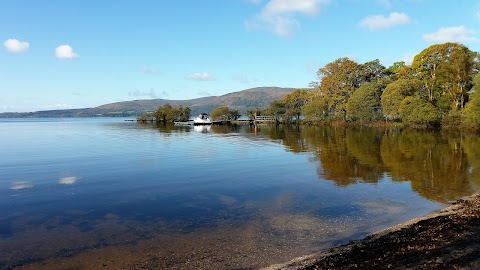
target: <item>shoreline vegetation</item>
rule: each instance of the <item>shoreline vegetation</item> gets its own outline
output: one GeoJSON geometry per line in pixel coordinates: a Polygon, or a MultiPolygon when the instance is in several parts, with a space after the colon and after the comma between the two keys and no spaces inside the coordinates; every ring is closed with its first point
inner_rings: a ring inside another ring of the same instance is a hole
{"type": "Polygon", "coordinates": [[[265,270],[334,269],[476,269],[480,268],[480,219],[480,193],[464,199],[460,199],[451,206],[430,214],[386,229],[368,236],[361,240],[353,241],[347,244],[309,255],[296,258],[286,263],[273,265],[262,269],[265,270]]]}
{"type": "MultiPolygon", "coordinates": [[[[346,57],[340,58],[319,69],[317,73],[318,81],[311,82],[308,88],[295,90],[285,95],[282,99],[272,101],[268,107],[251,109],[242,112],[252,121],[255,116],[268,116],[278,123],[291,123],[315,125],[358,125],[407,127],[431,129],[452,129],[480,131],[480,54],[459,43],[445,43],[430,46],[415,56],[411,65],[407,65],[403,62],[395,62],[388,68],[382,65],[378,59],[360,64],[346,57]]],[[[163,106],[153,113],[140,116],[139,121],[178,121],[183,116],[179,114],[166,119],[161,112],[170,109],[163,106]]],[[[220,108],[226,112],[216,116],[213,120],[236,120],[237,111],[224,106],[212,110],[213,115],[220,108]]],[[[178,107],[179,112],[185,108],[178,107]]]]}

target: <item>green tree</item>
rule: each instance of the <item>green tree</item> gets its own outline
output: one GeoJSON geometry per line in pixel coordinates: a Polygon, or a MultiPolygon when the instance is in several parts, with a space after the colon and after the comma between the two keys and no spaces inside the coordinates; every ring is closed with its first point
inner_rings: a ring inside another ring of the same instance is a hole
{"type": "Polygon", "coordinates": [[[425,93],[421,93],[423,98],[435,105],[442,95],[448,95],[452,103],[452,109],[463,109],[466,94],[469,90],[471,86],[471,81],[473,76],[478,70],[478,54],[471,51],[463,45],[455,43],[446,43],[433,45],[424,50],[415,57],[412,63],[412,73],[423,82],[425,93]]]}
{"type": "Polygon", "coordinates": [[[146,113],[137,117],[137,121],[145,122],[146,121],[153,121],[154,118],[152,113],[146,113]]]}
{"type": "Polygon", "coordinates": [[[361,69],[362,81],[367,82],[373,82],[377,80],[387,78],[390,74],[390,73],[384,66],[380,64],[380,62],[377,58],[376,60],[370,61],[365,63],[361,65],[361,69]]]}
{"type": "Polygon", "coordinates": [[[436,101],[441,95],[441,91],[439,75],[439,70],[441,65],[444,60],[445,46],[439,45],[432,45],[415,56],[412,65],[412,71],[415,76],[423,82],[425,93],[421,93],[428,101],[432,103],[436,101]]]}
{"type": "Polygon", "coordinates": [[[328,119],[330,115],[330,110],[329,99],[328,97],[316,96],[302,108],[302,113],[305,118],[304,121],[308,123],[317,123],[328,119]]]}
{"type": "Polygon", "coordinates": [[[188,107],[178,106],[180,107],[177,107],[178,114],[175,117],[176,121],[188,121],[191,113],[191,109],[188,107]]]}
{"type": "Polygon", "coordinates": [[[178,106],[174,107],[169,104],[164,105],[159,107],[152,113],[145,114],[137,118],[137,120],[142,121],[153,120],[157,122],[167,122],[184,121],[188,121],[191,111],[189,107],[178,106]]]}
{"type": "Polygon", "coordinates": [[[464,108],[467,93],[473,85],[472,82],[473,77],[478,71],[478,55],[467,48],[464,45],[452,43],[448,48],[448,57],[447,59],[448,63],[442,68],[442,74],[444,77],[442,86],[445,94],[449,97],[452,102],[452,109],[460,110],[464,108]]]}
{"type": "Polygon", "coordinates": [[[400,115],[403,122],[411,124],[423,124],[429,126],[438,123],[438,110],[430,103],[425,101],[417,96],[408,96],[402,101],[400,105],[399,110],[400,115]]]}
{"type": "Polygon", "coordinates": [[[399,108],[401,103],[407,96],[411,96],[421,90],[422,85],[420,80],[414,79],[402,78],[391,83],[386,87],[381,96],[381,103],[383,114],[386,119],[393,120],[399,120],[400,118],[399,108]]]}
{"type": "Polygon", "coordinates": [[[227,121],[232,120],[236,120],[238,116],[238,110],[232,110],[227,106],[222,106],[220,107],[215,108],[211,111],[211,115],[212,119],[216,120],[227,121]]]}
{"type": "Polygon", "coordinates": [[[284,114],[287,112],[285,104],[280,100],[275,100],[271,102],[269,107],[266,110],[266,114],[267,114],[273,117],[276,121],[280,121],[284,116],[284,114]]]}
{"type": "Polygon", "coordinates": [[[378,82],[370,82],[362,85],[359,89],[354,92],[350,98],[347,103],[347,115],[349,119],[354,121],[369,122],[375,121],[381,119],[382,113],[381,114],[380,98],[384,89],[384,85],[378,82]]]}
{"type": "Polygon", "coordinates": [[[167,117],[170,113],[172,109],[172,106],[168,103],[164,105],[159,107],[153,114],[157,122],[167,122],[167,117]]]}
{"type": "Polygon", "coordinates": [[[303,107],[317,94],[315,91],[299,89],[288,94],[282,99],[282,103],[284,104],[286,109],[285,116],[286,119],[291,119],[289,118],[294,117],[298,120],[300,118],[303,107]]]}
{"type": "Polygon", "coordinates": [[[247,117],[251,120],[255,120],[254,119],[255,114],[257,116],[262,115],[262,110],[258,108],[254,108],[256,109],[248,109],[245,113],[247,117]]]}
{"type": "Polygon", "coordinates": [[[467,127],[475,129],[480,129],[480,73],[476,73],[478,74],[474,78],[474,86],[472,90],[474,92],[469,96],[469,101],[466,105],[464,111],[464,118],[463,122],[467,127]]]}

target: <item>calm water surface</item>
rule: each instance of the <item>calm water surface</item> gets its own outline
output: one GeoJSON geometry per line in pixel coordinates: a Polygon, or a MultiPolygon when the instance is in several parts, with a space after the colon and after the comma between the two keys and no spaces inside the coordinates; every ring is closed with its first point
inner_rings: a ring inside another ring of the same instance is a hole
{"type": "Polygon", "coordinates": [[[98,119],[0,119],[0,268],[39,269],[120,269],[155,268],[176,269],[208,268],[219,269],[258,268],[360,238],[370,233],[444,207],[451,201],[475,193],[480,187],[480,138],[472,135],[446,134],[421,131],[301,127],[237,126],[181,127],[135,123],[117,118],[98,119]]]}

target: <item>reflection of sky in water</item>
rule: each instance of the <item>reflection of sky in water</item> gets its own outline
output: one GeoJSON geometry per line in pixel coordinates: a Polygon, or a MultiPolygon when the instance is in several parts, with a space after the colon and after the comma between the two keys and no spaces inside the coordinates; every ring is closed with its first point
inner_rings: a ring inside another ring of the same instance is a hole
{"type": "Polygon", "coordinates": [[[221,253],[232,248],[219,245],[229,241],[243,253],[264,252],[269,259],[258,260],[264,263],[271,263],[350,240],[440,208],[441,204],[426,200],[411,190],[410,182],[394,182],[385,174],[382,180],[373,184],[359,184],[342,187],[318,177],[319,164],[313,153],[294,154],[261,134],[256,137],[242,129],[229,133],[215,133],[213,127],[206,132],[184,128],[168,131],[119,120],[99,120],[95,121],[23,122],[0,123],[0,148],[5,149],[0,156],[0,203],[0,256],[7,265],[23,259],[21,254],[32,254],[30,258],[43,259],[66,255],[70,256],[89,249],[128,244],[162,246],[165,240],[175,246],[185,241],[211,247],[211,252],[221,253]],[[45,247],[46,238],[51,245],[45,247]],[[21,182],[14,179],[30,179],[21,182]]]}

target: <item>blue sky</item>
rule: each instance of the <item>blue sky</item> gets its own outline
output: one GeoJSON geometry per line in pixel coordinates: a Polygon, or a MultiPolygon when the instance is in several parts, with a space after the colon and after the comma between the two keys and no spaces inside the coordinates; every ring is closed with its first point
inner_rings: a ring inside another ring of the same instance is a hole
{"type": "Polygon", "coordinates": [[[480,51],[480,1],[466,0],[203,0],[150,1],[146,0],[131,1],[49,0],[0,0],[0,112],[14,112],[92,107],[113,102],[138,99],[189,99],[212,95],[216,96],[258,86],[305,87],[312,81],[317,80],[316,71],[328,63],[345,56],[361,63],[377,59],[387,67],[397,61],[411,62],[413,56],[432,44],[448,42],[461,42],[474,51],[480,51]]]}

